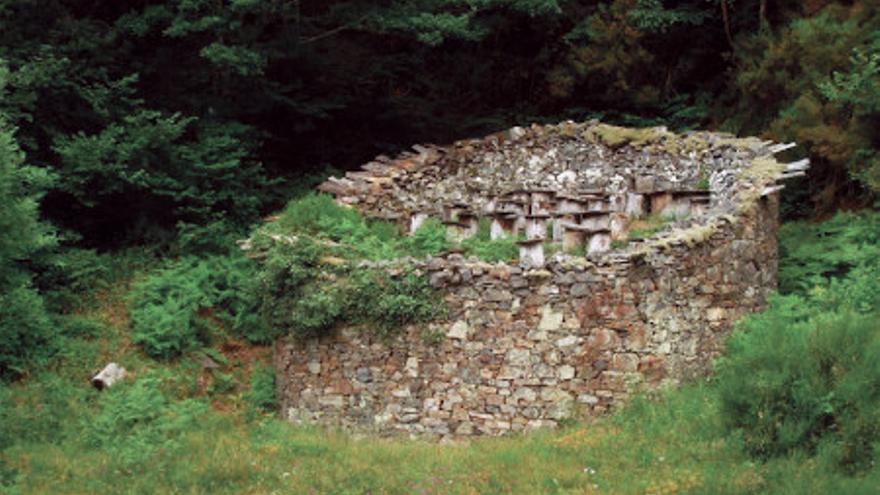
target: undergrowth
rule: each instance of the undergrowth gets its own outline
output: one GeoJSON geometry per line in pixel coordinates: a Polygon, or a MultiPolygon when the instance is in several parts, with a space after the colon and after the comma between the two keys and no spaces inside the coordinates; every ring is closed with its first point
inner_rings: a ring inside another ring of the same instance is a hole
{"type": "MultiPolygon", "coordinates": [[[[824,224],[796,224],[783,228],[780,276],[783,293],[774,297],[765,312],[746,318],[735,332],[713,378],[650,397],[640,395],[607,417],[577,421],[561,429],[450,445],[404,439],[354,438],[345,434],[288,424],[275,417],[274,377],[265,348],[249,362],[247,354],[259,349],[237,344],[243,335],[234,325],[236,292],[223,288],[235,276],[207,273],[230,262],[184,259],[140,277],[133,292],[164,292],[167,298],[146,298],[160,307],[170,298],[194,290],[215,296],[189,305],[190,326],[208,325],[191,319],[208,319],[214,330],[195,334],[197,349],[170,361],[153,361],[130,345],[132,321],[123,318],[127,286],[118,284],[106,295],[101,291],[62,327],[58,353],[26,379],[0,387],[0,491],[13,494],[50,493],[480,493],[749,494],[876,493],[880,472],[876,466],[880,427],[880,352],[878,258],[871,255],[877,244],[872,235],[877,213],[835,218],[824,224]],[[119,385],[99,393],[84,378],[112,358],[131,372],[119,385]],[[798,245],[808,238],[819,238],[816,249],[804,250],[798,245]]],[[[362,289],[367,297],[340,304],[340,314],[358,315],[372,324],[396,326],[420,315],[421,290],[429,290],[403,271],[394,278],[368,270],[346,271],[335,261],[325,260],[320,237],[305,244],[288,244],[294,264],[277,261],[278,276],[304,285],[322,283],[339,291],[362,289]]],[[[328,302],[309,300],[316,308],[328,302]]]]}

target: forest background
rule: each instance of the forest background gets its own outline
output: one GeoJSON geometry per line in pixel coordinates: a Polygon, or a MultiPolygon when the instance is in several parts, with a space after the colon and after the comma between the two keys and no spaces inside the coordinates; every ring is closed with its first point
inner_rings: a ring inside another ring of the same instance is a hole
{"type": "MultiPolygon", "coordinates": [[[[138,354],[130,358],[146,369],[184,367],[196,382],[201,372],[185,367],[208,354],[225,367],[205,385],[170,393],[167,376],[123,393],[148,395],[155,419],[188,400],[244,397],[271,410],[271,377],[258,371],[270,335],[260,325],[247,282],[254,269],[234,245],[264,218],[329,175],[352,169],[381,153],[391,155],[417,143],[444,143],[532,123],[593,119],[629,126],[667,125],[671,130],[710,129],[799,143],[791,157],[810,157],[808,177],[789,182],[783,194],[783,217],[792,222],[783,241],[783,297],[801,297],[775,309],[802,323],[814,317],[794,311],[831,289],[859,293],[857,309],[839,299],[818,305],[828,316],[842,305],[862,316],[876,311],[876,263],[867,257],[877,245],[876,201],[880,186],[880,4],[874,1],[786,0],[416,0],[406,1],[194,0],[126,1],[0,0],[0,373],[2,377],[0,451],[0,486],[16,487],[32,469],[9,456],[20,445],[52,443],[15,411],[37,404],[49,416],[65,414],[38,391],[59,386],[49,395],[69,397],[76,413],[97,422],[110,406],[81,390],[73,369],[99,366],[114,345],[161,360],[159,365],[138,354]],[[228,362],[228,338],[259,354],[235,373],[228,362]],[[206,307],[220,316],[205,319],[206,307]],[[862,213],[833,217],[842,210],[862,213]]],[[[110,423],[86,445],[66,445],[71,458],[85,447],[101,453],[111,442],[110,423]]],[[[842,429],[820,414],[820,429],[807,428],[806,456],[818,449],[820,433],[842,429]]],[[[872,439],[880,436],[880,420],[857,415],[872,439]]],[[[834,457],[848,475],[874,467],[834,457]]],[[[774,446],[760,452],[790,455],[794,447],[774,446]]],[[[730,431],[748,431],[749,426],[733,421],[730,431]]],[[[878,372],[859,386],[875,387],[878,372]]],[[[146,443],[170,441],[158,433],[146,443]]]]}

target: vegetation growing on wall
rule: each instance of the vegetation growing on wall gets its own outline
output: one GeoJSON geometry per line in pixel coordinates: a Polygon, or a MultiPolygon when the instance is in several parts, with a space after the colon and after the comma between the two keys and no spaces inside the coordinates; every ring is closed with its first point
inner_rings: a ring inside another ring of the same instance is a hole
{"type": "Polygon", "coordinates": [[[442,314],[443,308],[424,276],[402,269],[397,272],[361,267],[359,262],[436,255],[455,247],[470,255],[493,261],[514,259],[519,253],[512,239],[490,240],[487,224],[483,223],[477,235],[458,245],[447,240],[445,227],[438,220],[429,220],[412,235],[403,235],[397,226],[383,221],[367,220],[355,210],[339,206],[329,196],[310,194],[291,202],[283,212],[266,225],[257,229],[249,241],[251,255],[258,259],[260,266],[257,291],[261,301],[260,313],[275,335],[286,332],[299,337],[322,335],[343,322],[359,324],[384,336],[404,325],[432,320],[442,314]]]}

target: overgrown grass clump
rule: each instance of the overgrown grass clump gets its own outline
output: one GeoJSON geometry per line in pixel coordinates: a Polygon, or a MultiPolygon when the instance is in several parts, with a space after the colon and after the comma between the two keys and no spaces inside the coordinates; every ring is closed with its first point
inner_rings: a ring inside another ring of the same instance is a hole
{"type": "Polygon", "coordinates": [[[652,236],[663,230],[668,224],[677,220],[677,218],[671,215],[663,215],[655,213],[648,216],[642,219],[638,219],[633,221],[628,232],[628,240],[641,240],[652,236]]]}

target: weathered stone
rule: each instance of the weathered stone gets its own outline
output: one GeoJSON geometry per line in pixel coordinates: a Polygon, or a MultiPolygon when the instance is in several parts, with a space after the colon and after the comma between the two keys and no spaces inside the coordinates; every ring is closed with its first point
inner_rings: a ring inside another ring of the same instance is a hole
{"type": "Polygon", "coordinates": [[[528,349],[521,349],[515,348],[509,350],[506,355],[506,362],[512,366],[526,366],[530,364],[530,357],[531,355],[528,349]]]}
{"type": "Polygon", "coordinates": [[[519,401],[524,401],[528,403],[534,402],[537,397],[536,393],[533,389],[526,387],[521,387],[514,391],[511,397],[515,403],[519,401]]]}
{"type": "Polygon", "coordinates": [[[451,326],[450,330],[446,334],[448,338],[463,340],[467,339],[468,335],[470,329],[466,322],[458,320],[451,326]]]}
{"type": "Polygon", "coordinates": [[[590,291],[588,285],[584,283],[577,283],[571,286],[570,293],[571,297],[583,297],[589,295],[590,291]]]}
{"type": "Polygon", "coordinates": [[[542,316],[538,328],[539,330],[548,331],[556,331],[561,327],[564,315],[562,312],[554,312],[549,305],[545,305],[542,309],[542,316]]]}
{"type": "Polygon", "coordinates": [[[569,365],[564,365],[559,368],[558,373],[560,380],[569,380],[575,377],[575,368],[569,365]]]}
{"type": "Polygon", "coordinates": [[[513,297],[510,291],[503,290],[489,289],[485,294],[485,300],[489,302],[503,302],[510,301],[513,297]]]}
{"type": "Polygon", "coordinates": [[[417,357],[411,357],[407,359],[404,369],[407,375],[411,377],[417,377],[418,375],[419,361],[417,357]]]}
{"type": "Polygon", "coordinates": [[[343,407],[344,403],[344,397],[341,395],[324,395],[318,398],[318,403],[322,406],[331,407],[335,408],[339,408],[343,407]]]}
{"type": "Polygon", "coordinates": [[[363,367],[359,367],[356,371],[356,379],[361,382],[367,382],[371,381],[371,373],[369,368],[363,367]]]}

